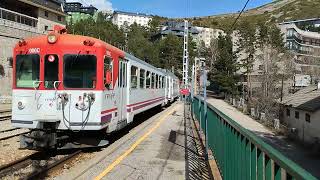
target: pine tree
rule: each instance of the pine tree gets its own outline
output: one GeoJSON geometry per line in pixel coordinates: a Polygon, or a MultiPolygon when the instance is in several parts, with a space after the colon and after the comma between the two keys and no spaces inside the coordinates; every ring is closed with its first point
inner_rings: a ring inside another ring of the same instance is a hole
{"type": "Polygon", "coordinates": [[[237,94],[237,85],[236,87],[237,79],[236,73],[237,69],[237,63],[232,49],[233,45],[232,43],[231,36],[229,35],[225,35],[225,36],[220,34],[218,38],[218,42],[217,55],[216,61],[212,64],[214,69],[209,73],[209,77],[211,81],[216,86],[217,86],[220,91],[229,94],[237,94]]]}

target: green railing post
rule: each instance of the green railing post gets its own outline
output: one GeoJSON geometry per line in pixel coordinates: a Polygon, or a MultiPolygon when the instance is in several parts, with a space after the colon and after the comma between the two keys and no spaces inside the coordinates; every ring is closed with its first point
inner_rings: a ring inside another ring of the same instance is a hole
{"type": "Polygon", "coordinates": [[[203,100],[196,96],[193,102],[193,113],[195,118],[199,121],[202,131],[207,134],[208,147],[212,150],[223,178],[227,180],[239,179],[248,180],[248,179],[255,180],[285,180],[298,179],[315,180],[316,178],[295,163],[284,156],[282,154],[253,133],[240,125],[234,120],[210,104],[208,104],[207,113],[208,111],[208,117],[207,126],[205,123],[204,112],[205,110],[203,100]]]}
{"type": "Polygon", "coordinates": [[[250,141],[246,139],[246,144],[245,155],[245,159],[244,163],[246,175],[245,178],[247,180],[249,180],[251,175],[251,145],[250,141]]]}
{"type": "Polygon", "coordinates": [[[257,178],[257,148],[258,147],[254,146],[254,144],[251,144],[251,180],[256,180],[257,178]]]}
{"type": "Polygon", "coordinates": [[[281,180],[281,175],[282,177],[281,171],[281,167],[279,165],[275,164],[274,167],[274,180],[281,180]]]}
{"type": "Polygon", "coordinates": [[[259,180],[263,180],[264,178],[264,156],[263,152],[259,149],[258,148],[257,154],[258,158],[257,163],[257,179],[259,180]]]}
{"type": "Polygon", "coordinates": [[[265,156],[265,180],[272,180],[272,160],[267,156],[265,156]]]}

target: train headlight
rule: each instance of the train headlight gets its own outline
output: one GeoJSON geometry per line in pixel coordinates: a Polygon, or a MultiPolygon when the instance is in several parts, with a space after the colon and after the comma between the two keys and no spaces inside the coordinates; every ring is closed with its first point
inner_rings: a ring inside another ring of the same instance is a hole
{"type": "Polygon", "coordinates": [[[54,43],[56,42],[58,37],[54,34],[52,33],[50,34],[48,34],[47,38],[49,43],[53,44],[54,43]]]}
{"type": "Polygon", "coordinates": [[[21,110],[25,108],[25,104],[24,106],[23,102],[19,101],[18,104],[18,109],[21,110]]]}

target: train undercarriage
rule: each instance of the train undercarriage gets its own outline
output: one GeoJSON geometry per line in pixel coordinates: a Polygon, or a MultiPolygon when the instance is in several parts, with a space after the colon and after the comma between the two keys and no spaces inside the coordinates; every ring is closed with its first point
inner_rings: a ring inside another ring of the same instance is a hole
{"type": "Polygon", "coordinates": [[[23,149],[41,150],[50,149],[67,149],[86,148],[90,148],[101,147],[105,146],[109,144],[109,141],[105,139],[107,135],[105,130],[97,131],[80,131],[62,130],[58,130],[54,128],[58,125],[56,122],[52,123],[46,122],[48,123],[44,123],[43,129],[34,129],[29,132],[31,133],[25,134],[20,136],[20,148],[23,149]]]}

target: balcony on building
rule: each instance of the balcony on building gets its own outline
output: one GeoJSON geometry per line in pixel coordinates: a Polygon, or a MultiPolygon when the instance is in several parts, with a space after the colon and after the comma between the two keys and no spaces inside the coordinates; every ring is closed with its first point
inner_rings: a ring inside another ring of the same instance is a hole
{"type": "Polygon", "coordinates": [[[37,27],[38,19],[37,20],[38,14],[38,8],[22,2],[17,0],[4,0],[0,1],[0,25],[16,28],[25,30],[35,32],[37,31],[37,27]]]}

